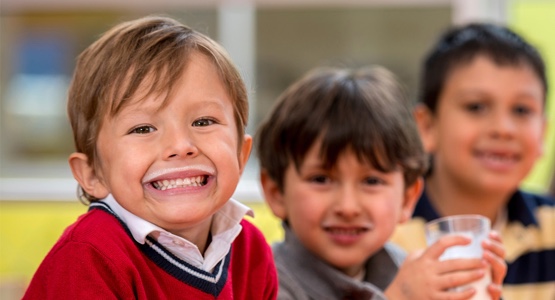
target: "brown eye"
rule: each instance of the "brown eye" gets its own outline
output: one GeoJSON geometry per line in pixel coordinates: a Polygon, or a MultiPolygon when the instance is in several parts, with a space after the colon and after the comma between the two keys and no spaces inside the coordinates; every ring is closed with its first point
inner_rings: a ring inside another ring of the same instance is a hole
{"type": "Polygon", "coordinates": [[[133,128],[129,133],[130,134],[147,134],[156,131],[156,130],[154,127],[145,125],[146,126],[141,126],[133,128]]]}
{"type": "Polygon", "coordinates": [[[522,116],[528,115],[533,111],[529,107],[520,105],[513,108],[513,112],[517,115],[522,116]]]}
{"type": "Polygon", "coordinates": [[[472,104],[467,104],[465,107],[466,110],[470,112],[474,112],[477,113],[485,111],[486,107],[485,105],[478,103],[470,103],[472,104]]]}
{"type": "Polygon", "coordinates": [[[376,185],[384,183],[385,182],[381,179],[376,177],[367,177],[366,179],[365,177],[364,183],[368,185],[376,185]]]}
{"type": "Polygon", "coordinates": [[[214,120],[206,118],[200,118],[202,119],[195,120],[192,124],[192,126],[197,127],[202,127],[211,125],[215,123],[214,120]]]}

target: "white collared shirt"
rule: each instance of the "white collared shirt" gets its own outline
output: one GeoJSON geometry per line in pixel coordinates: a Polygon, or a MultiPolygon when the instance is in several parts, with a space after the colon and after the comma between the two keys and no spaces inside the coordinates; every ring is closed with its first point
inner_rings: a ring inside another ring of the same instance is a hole
{"type": "Polygon", "coordinates": [[[216,265],[226,256],[230,249],[232,243],[242,229],[240,222],[246,214],[254,218],[254,213],[250,208],[235,200],[231,199],[218,211],[214,214],[210,231],[212,235],[212,240],[205,252],[204,258],[196,245],[181,237],[173,234],[133,214],[124,208],[110,195],[103,200],[128,227],[134,239],[140,244],[144,244],[146,236],[149,235],[155,239],[168,250],[178,257],[198,268],[211,272],[216,265]]]}

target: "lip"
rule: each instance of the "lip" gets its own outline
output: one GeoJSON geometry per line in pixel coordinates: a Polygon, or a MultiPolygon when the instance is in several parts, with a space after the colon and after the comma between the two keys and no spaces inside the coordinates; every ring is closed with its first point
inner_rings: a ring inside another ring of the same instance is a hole
{"type": "Polygon", "coordinates": [[[195,191],[205,190],[214,180],[214,170],[209,167],[198,165],[195,166],[191,166],[176,168],[171,168],[163,169],[148,173],[143,178],[142,183],[147,189],[155,193],[170,195],[180,194],[185,192],[189,193],[195,191]]]}
{"type": "Polygon", "coordinates": [[[371,226],[325,226],[324,230],[331,240],[335,243],[339,245],[346,246],[352,245],[360,241],[365,235],[371,231],[371,226]]]}
{"type": "Polygon", "coordinates": [[[520,160],[520,155],[515,152],[509,151],[483,150],[474,151],[474,157],[476,157],[482,166],[489,170],[497,172],[505,172],[510,170],[514,168],[520,160]]]}
{"type": "Polygon", "coordinates": [[[213,168],[203,165],[193,165],[189,166],[179,167],[162,169],[150,172],[145,175],[142,180],[142,184],[150,183],[154,181],[167,180],[191,177],[209,175],[207,176],[212,176],[215,174],[215,170],[213,168]]]}

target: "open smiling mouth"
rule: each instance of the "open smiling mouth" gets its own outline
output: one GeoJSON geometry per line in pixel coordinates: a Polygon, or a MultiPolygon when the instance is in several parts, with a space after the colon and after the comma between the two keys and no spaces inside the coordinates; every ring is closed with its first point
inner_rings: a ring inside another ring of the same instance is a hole
{"type": "Polygon", "coordinates": [[[155,181],[151,183],[154,188],[158,190],[165,190],[177,188],[192,187],[197,187],[206,185],[208,180],[208,175],[203,175],[201,176],[197,176],[193,177],[164,180],[155,181]]]}

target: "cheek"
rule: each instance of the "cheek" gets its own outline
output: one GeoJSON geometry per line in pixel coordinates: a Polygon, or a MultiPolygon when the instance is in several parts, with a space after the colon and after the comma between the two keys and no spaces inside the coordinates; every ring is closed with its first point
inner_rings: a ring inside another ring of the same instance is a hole
{"type": "MultiPolygon", "coordinates": [[[[233,138],[232,136],[222,136],[216,139],[221,140],[221,143],[209,143],[204,145],[203,150],[206,155],[210,155],[210,158],[215,161],[218,161],[224,164],[238,168],[240,164],[240,149],[238,145],[238,140],[233,138]]],[[[200,142],[199,145],[203,142],[200,142]]]]}
{"type": "Polygon", "coordinates": [[[455,153],[464,150],[472,145],[473,141],[476,139],[479,134],[479,130],[470,126],[445,126],[444,129],[439,131],[437,143],[437,150],[443,152],[455,153]]]}
{"type": "MultiPolygon", "coordinates": [[[[383,194],[380,200],[376,199],[369,201],[366,207],[367,213],[371,215],[376,220],[381,220],[376,222],[378,224],[386,224],[391,227],[395,226],[401,215],[402,210],[404,202],[404,193],[395,191],[389,191],[391,192],[384,195],[383,194]]],[[[400,191],[403,189],[399,189],[400,191]]]]}
{"type": "Polygon", "coordinates": [[[325,213],[326,209],[325,199],[320,197],[316,197],[308,191],[308,188],[304,189],[302,187],[285,196],[287,215],[290,221],[290,222],[302,225],[312,223],[318,223],[324,213],[325,213]]]}
{"type": "Polygon", "coordinates": [[[129,146],[123,148],[116,145],[109,145],[109,147],[99,148],[99,164],[102,171],[102,176],[104,181],[113,188],[123,189],[127,187],[131,187],[131,184],[137,183],[141,183],[142,179],[146,172],[149,166],[151,161],[147,154],[143,151],[135,151],[133,147],[129,146]]]}
{"type": "Polygon", "coordinates": [[[541,125],[537,125],[532,127],[527,130],[525,130],[521,133],[531,151],[535,149],[537,153],[541,155],[543,152],[544,139],[547,137],[544,135],[544,131],[541,125]]]}

